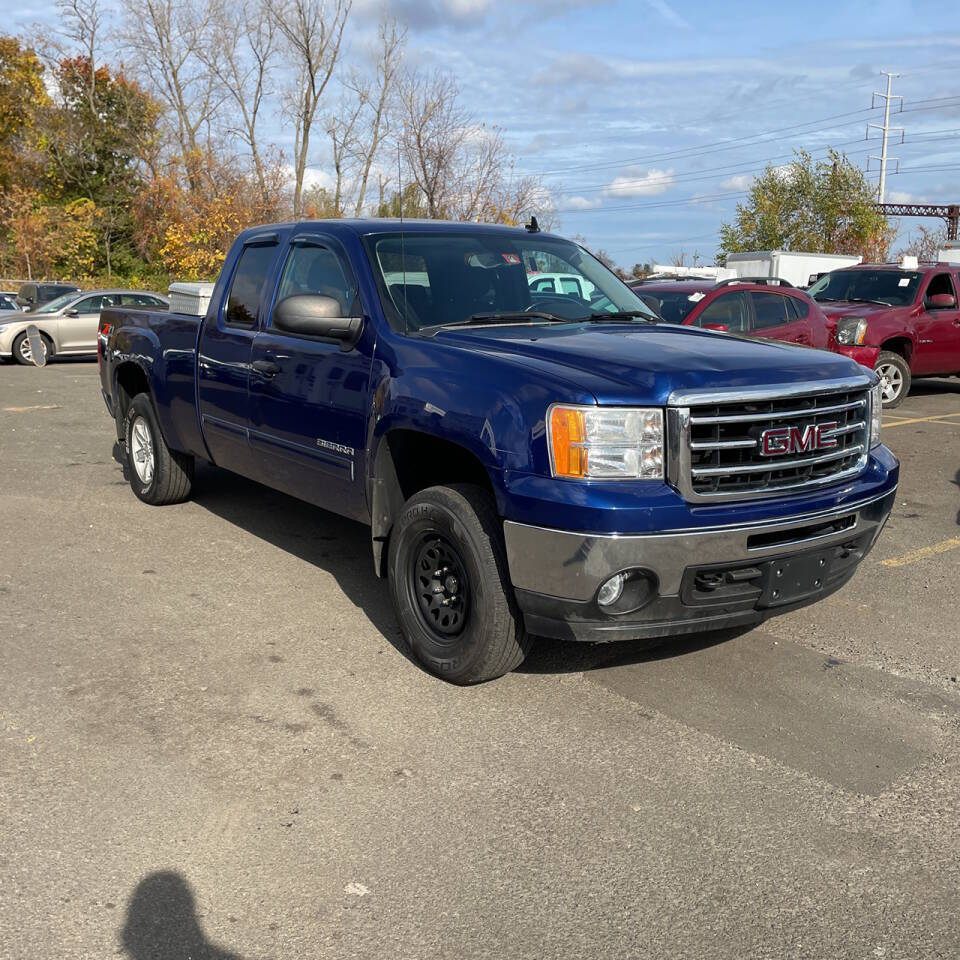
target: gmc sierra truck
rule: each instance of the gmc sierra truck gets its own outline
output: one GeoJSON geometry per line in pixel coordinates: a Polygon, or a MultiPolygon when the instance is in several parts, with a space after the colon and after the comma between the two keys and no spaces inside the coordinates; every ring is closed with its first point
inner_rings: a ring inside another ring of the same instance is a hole
{"type": "Polygon", "coordinates": [[[397,619],[411,650],[429,670],[461,685],[497,677],[521,664],[535,636],[590,641],[648,638],[752,624],[823,598],[846,583],[875,542],[895,500],[899,463],[881,442],[877,375],[842,355],[664,323],[623,283],[579,245],[538,230],[458,223],[357,220],[282,224],[247,230],[236,240],[224,263],[205,317],[142,309],[105,309],[98,338],[102,394],[114,419],[134,494],[147,504],[172,504],[189,497],[196,460],[206,461],[370,526],[374,570],[387,578],[397,619]],[[539,272],[581,277],[578,288],[539,290],[528,281],[539,272]]]}

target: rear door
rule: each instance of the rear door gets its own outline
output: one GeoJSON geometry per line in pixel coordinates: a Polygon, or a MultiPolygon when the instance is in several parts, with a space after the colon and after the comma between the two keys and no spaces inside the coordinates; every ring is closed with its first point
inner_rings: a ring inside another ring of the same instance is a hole
{"type": "Polygon", "coordinates": [[[287,297],[300,294],[323,294],[339,301],[342,316],[368,316],[359,298],[357,281],[344,250],[336,239],[322,233],[304,232],[292,237],[287,249],[274,303],[267,310],[263,327],[254,340],[251,361],[250,392],[250,443],[265,471],[267,484],[346,516],[366,520],[363,464],[370,369],[374,338],[369,319],[358,343],[346,352],[338,342],[279,330],[272,323],[273,306],[287,297]]]}
{"type": "Polygon", "coordinates": [[[751,334],[756,337],[811,345],[811,340],[809,319],[801,319],[792,305],[790,297],[770,291],[751,291],[748,295],[750,299],[753,311],[751,334]]]}
{"type": "Polygon", "coordinates": [[[117,305],[118,297],[114,295],[96,295],[81,299],[69,309],[61,313],[58,323],[58,349],[62,352],[95,352],[100,312],[105,307],[117,305]]]}
{"type": "Polygon", "coordinates": [[[921,290],[922,302],[922,312],[915,322],[916,338],[915,352],[911,362],[911,369],[914,374],[939,374],[960,372],[960,315],[955,277],[946,270],[932,274],[929,278],[926,288],[921,290]],[[930,304],[930,298],[938,293],[953,296],[953,307],[933,308],[930,304]]]}
{"type": "Polygon", "coordinates": [[[253,236],[244,246],[235,264],[225,296],[216,315],[208,316],[203,323],[198,350],[198,408],[205,441],[215,464],[260,480],[255,458],[251,454],[247,433],[249,412],[248,393],[252,347],[279,251],[277,233],[253,236]]]}

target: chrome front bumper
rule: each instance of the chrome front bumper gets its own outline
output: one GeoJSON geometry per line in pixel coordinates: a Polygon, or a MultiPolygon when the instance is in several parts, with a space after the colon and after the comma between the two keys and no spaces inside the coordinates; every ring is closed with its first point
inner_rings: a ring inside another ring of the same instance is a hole
{"type": "Polygon", "coordinates": [[[604,535],[577,533],[507,522],[503,523],[511,579],[530,632],[573,639],[612,639],[660,635],[757,621],[827,595],[847,581],[875,541],[894,503],[895,488],[853,505],[783,521],[645,535],[604,535]],[[750,600],[725,598],[712,602],[691,589],[691,577],[706,568],[725,569],[752,567],[765,571],[770,561],[821,552],[829,569],[833,564],[830,553],[850,544],[856,545],[817,588],[787,604],[771,601],[768,590],[750,600]],[[606,614],[596,601],[597,590],[613,574],[634,570],[650,571],[657,584],[656,597],[641,610],[620,615],[606,614]]]}

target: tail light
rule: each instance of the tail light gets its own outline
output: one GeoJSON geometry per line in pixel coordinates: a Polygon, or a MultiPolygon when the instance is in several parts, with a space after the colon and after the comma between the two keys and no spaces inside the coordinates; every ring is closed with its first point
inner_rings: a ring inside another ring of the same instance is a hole
{"type": "Polygon", "coordinates": [[[102,364],[103,360],[103,355],[107,340],[112,329],[112,324],[106,320],[101,320],[98,328],[97,345],[97,350],[98,364],[102,364]]]}

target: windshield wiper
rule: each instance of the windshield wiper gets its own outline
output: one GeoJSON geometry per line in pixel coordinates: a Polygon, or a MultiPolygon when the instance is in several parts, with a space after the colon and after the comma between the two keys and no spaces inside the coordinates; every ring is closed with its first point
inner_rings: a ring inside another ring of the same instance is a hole
{"type": "Polygon", "coordinates": [[[590,314],[588,319],[592,321],[612,321],[619,322],[640,319],[646,322],[653,323],[658,322],[658,318],[654,315],[643,311],[635,310],[629,310],[625,311],[605,312],[595,312],[590,314]]]}
{"type": "Polygon", "coordinates": [[[463,320],[427,326],[420,329],[418,333],[428,336],[432,336],[441,330],[470,325],[513,324],[533,322],[551,322],[564,323],[577,322],[547,312],[523,312],[477,313],[463,320]]]}
{"type": "Polygon", "coordinates": [[[867,298],[850,297],[847,302],[860,303],[868,303],[889,306],[893,305],[889,302],[877,299],[867,298]]]}

